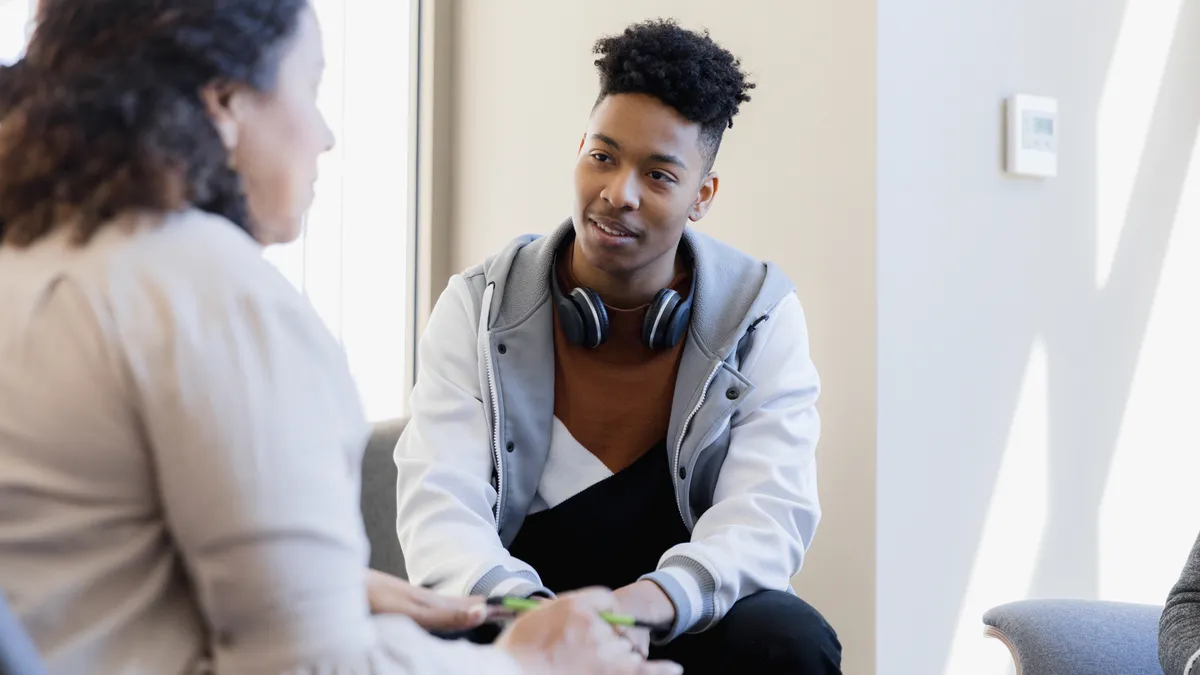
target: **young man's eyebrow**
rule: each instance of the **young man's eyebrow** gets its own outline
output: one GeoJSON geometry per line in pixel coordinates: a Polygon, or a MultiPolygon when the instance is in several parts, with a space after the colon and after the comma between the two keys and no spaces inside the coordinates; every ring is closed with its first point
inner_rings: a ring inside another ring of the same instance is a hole
{"type": "MultiPolygon", "coordinates": [[[[675,165],[682,169],[687,170],[686,164],[680,157],[670,154],[656,153],[650,155],[649,159],[655,162],[675,165]]],[[[616,151],[620,151],[620,144],[609,136],[601,133],[592,133],[588,136],[607,145],[616,151]]]]}
{"type": "Polygon", "coordinates": [[[686,170],[687,168],[682,159],[674,155],[657,153],[650,155],[650,159],[655,162],[675,165],[682,169],[686,170]]]}
{"type": "Polygon", "coordinates": [[[591,133],[590,138],[597,140],[605,144],[618,151],[620,150],[620,145],[613,138],[601,133],[591,133]]]}

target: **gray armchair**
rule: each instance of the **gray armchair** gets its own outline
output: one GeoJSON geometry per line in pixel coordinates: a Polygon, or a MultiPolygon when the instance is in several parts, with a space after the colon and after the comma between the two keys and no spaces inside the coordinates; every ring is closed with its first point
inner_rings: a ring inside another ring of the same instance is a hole
{"type": "Polygon", "coordinates": [[[396,498],[397,472],[393,457],[395,447],[406,424],[407,419],[395,419],[376,424],[365,451],[362,464],[362,485],[360,497],[360,504],[366,532],[371,548],[369,567],[406,579],[404,560],[396,534],[396,498]]]}
{"type": "Polygon", "coordinates": [[[1003,642],[1012,653],[1018,675],[1163,675],[1158,658],[1158,623],[1163,607],[1087,600],[1025,600],[1002,605],[989,610],[983,617],[987,635],[1003,642]]]}

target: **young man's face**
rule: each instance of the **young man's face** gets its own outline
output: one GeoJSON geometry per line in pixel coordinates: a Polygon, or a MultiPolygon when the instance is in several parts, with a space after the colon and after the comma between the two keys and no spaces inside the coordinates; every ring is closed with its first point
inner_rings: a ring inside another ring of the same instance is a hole
{"type": "Polygon", "coordinates": [[[578,247],[589,265],[615,277],[632,277],[648,268],[674,264],[675,253],[687,221],[703,217],[717,188],[717,176],[707,173],[700,147],[700,126],[685,119],[678,112],[653,97],[637,94],[620,94],[607,97],[595,108],[579,153],[575,171],[576,194],[574,224],[578,247]]]}

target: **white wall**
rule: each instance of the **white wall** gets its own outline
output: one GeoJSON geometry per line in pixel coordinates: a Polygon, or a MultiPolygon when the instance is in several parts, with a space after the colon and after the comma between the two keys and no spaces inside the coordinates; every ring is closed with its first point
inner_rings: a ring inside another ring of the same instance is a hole
{"type": "Polygon", "coordinates": [[[1097,597],[1159,603],[1177,574],[1200,525],[1194,480],[1200,467],[1200,434],[1193,423],[1199,405],[1200,167],[1193,160],[1200,117],[1200,0],[880,0],[878,20],[878,543],[877,658],[881,675],[1006,672],[1005,652],[981,639],[980,613],[991,604],[1033,596],[1097,597]],[[1002,98],[1020,91],[1059,97],[1062,133],[1059,178],[1041,182],[1002,177],[1002,98]]]}
{"type": "Polygon", "coordinates": [[[450,268],[457,270],[484,258],[520,232],[546,232],[570,215],[572,165],[598,85],[591,45],[599,37],[646,18],[672,15],[688,28],[710,27],[713,37],[739,55],[759,85],[726,136],[717,165],[723,179],[713,211],[699,227],[751,253],[777,261],[797,282],[811,325],[814,356],[826,386],[821,408],[826,427],[818,453],[825,517],[805,569],[796,582],[803,596],[825,613],[844,640],[847,673],[870,673],[873,668],[874,590],[874,292],[874,3],[867,0],[726,3],[719,0],[615,0],[602,2],[460,0],[457,4],[454,43],[453,152],[450,268]]]}

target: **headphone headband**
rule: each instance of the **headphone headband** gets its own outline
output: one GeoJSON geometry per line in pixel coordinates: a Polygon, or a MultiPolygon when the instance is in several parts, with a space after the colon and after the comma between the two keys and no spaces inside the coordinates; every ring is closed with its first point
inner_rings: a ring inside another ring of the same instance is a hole
{"type": "MultiPolygon", "coordinates": [[[[556,260],[552,269],[551,282],[552,295],[556,306],[560,325],[569,343],[590,348],[597,348],[607,340],[610,326],[607,312],[602,299],[594,290],[581,286],[575,288],[568,294],[564,294],[559,286],[556,260]]],[[[647,309],[641,336],[643,344],[652,349],[668,349],[678,345],[689,325],[695,283],[693,278],[692,290],[685,297],[670,288],[661,289],[647,309]]]]}

